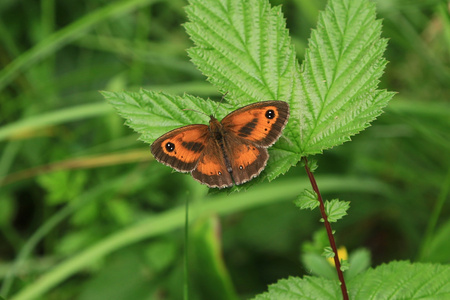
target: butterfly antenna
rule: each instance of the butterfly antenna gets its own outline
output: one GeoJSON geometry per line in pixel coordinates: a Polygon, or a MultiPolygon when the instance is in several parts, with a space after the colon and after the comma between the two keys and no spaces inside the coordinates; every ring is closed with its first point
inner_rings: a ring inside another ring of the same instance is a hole
{"type": "Polygon", "coordinates": [[[216,105],[216,109],[214,111],[213,115],[215,115],[217,111],[218,108],[223,101],[225,97],[228,93],[228,90],[222,97],[217,106],[216,105]]]}

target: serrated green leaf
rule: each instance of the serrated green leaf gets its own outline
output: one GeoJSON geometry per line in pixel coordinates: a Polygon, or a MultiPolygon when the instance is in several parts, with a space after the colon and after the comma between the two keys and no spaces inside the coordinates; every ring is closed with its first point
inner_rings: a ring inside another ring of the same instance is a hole
{"type": "Polygon", "coordinates": [[[257,101],[275,99],[288,101],[292,99],[293,85],[293,77],[297,72],[298,66],[283,15],[280,7],[271,8],[268,1],[251,0],[247,1],[213,1],[189,0],[190,4],[186,9],[190,21],[184,26],[196,46],[187,50],[192,60],[208,79],[223,92],[228,92],[230,102],[236,105],[246,104],[257,101]]]}
{"type": "MultiPolygon", "coordinates": [[[[428,264],[404,262],[393,262],[386,265],[381,265],[375,269],[371,269],[347,282],[347,286],[350,299],[389,299],[393,300],[408,299],[450,299],[450,267],[446,265],[428,264]]],[[[278,282],[269,286],[268,291],[253,298],[254,300],[303,299],[342,299],[340,288],[337,280],[333,280],[322,278],[305,276],[303,279],[292,277],[278,281],[278,282]]]]}
{"type": "Polygon", "coordinates": [[[313,299],[340,299],[342,298],[339,285],[337,281],[335,281],[323,278],[305,276],[303,279],[295,277],[280,280],[276,283],[268,286],[268,291],[253,298],[253,300],[284,300],[313,299]]]}
{"type": "Polygon", "coordinates": [[[295,205],[301,209],[310,209],[312,210],[320,205],[317,194],[313,191],[308,189],[305,189],[294,202],[295,205]]]}
{"type": "Polygon", "coordinates": [[[357,276],[349,282],[350,298],[355,299],[438,299],[450,299],[450,267],[447,265],[413,263],[402,261],[400,262],[393,262],[379,266],[375,269],[371,269],[364,273],[357,276]]]}
{"type": "Polygon", "coordinates": [[[351,136],[368,127],[370,122],[382,113],[382,109],[394,94],[385,91],[377,90],[378,80],[382,75],[386,62],[382,56],[387,44],[386,40],[380,38],[381,30],[381,22],[375,19],[375,4],[364,0],[334,0],[329,2],[324,12],[320,14],[317,29],[313,31],[302,67],[300,100],[302,109],[300,111],[300,136],[303,154],[310,154],[320,153],[324,150],[349,140],[351,136]]]}
{"type": "Polygon", "coordinates": [[[137,132],[141,134],[140,139],[145,142],[150,144],[157,138],[163,134],[175,128],[187,125],[200,123],[207,124],[209,119],[209,115],[215,112],[216,116],[221,117],[225,116],[230,106],[224,103],[218,106],[216,102],[188,95],[182,97],[167,94],[163,92],[158,93],[146,90],[141,90],[138,92],[101,92],[109,103],[113,105],[119,114],[126,119],[125,124],[137,132]],[[191,110],[199,111],[205,114],[199,113],[191,110]]]}
{"type": "Polygon", "coordinates": [[[326,200],[324,204],[327,217],[329,222],[335,222],[340,219],[344,216],[347,215],[347,210],[348,210],[350,206],[350,202],[346,201],[341,201],[337,199],[334,199],[330,201],[326,200]]]}
{"type": "MultiPolygon", "coordinates": [[[[228,93],[226,99],[237,108],[243,105],[263,100],[283,100],[290,104],[291,115],[298,115],[299,106],[294,100],[294,91],[295,81],[299,82],[298,64],[280,7],[271,7],[268,1],[251,0],[247,1],[208,1],[192,0],[186,10],[190,21],[184,25],[186,30],[196,45],[187,51],[192,60],[213,85],[224,93],[228,93]]],[[[262,180],[266,177],[271,180],[287,171],[300,160],[298,141],[298,118],[291,118],[280,139],[271,149],[269,161],[265,171],[262,175],[262,180]]]]}

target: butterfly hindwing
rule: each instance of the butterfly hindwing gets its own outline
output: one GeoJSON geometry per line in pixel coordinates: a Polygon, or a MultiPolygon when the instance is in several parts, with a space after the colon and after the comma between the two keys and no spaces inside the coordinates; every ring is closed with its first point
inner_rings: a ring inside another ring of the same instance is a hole
{"type": "Polygon", "coordinates": [[[231,169],[231,165],[226,161],[222,151],[219,146],[214,139],[209,139],[202,156],[201,156],[195,169],[191,173],[194,179],[210,187],[214,187],[223,188],[232,186],[233,184],[232,178],[230,174],[231,169]]]}
{"type": "Polygon", "coordinates": [[[239,109],[234,111],[225,117],[221,122],[223,125],[225,131],[230,132],[241,138],[252,142],[256,145],[263,147],[268,147],[275,143],[281,135],[282,131],[286,125],[289,117],[289,106],[286,102],[280,101],[264,101],[245,106],[239,109]]]}
{"type": "Polygon", "coordinates": [[[231,174],[234,181],[237,185],[244,183],[259,175],[265,167],[269,157],[267,149],[262,147],[258,147],[242,139],[236,138],[231,138],[227,141],[228,145],[228,149],[227,154],[230,158],[231,166],[232,170],[231,174]]]}
{"type": "Polygon", "coordinates": [[[156,160],[181,172],[190,172],[197,166],[198,161],[206,147],[209,136],[208,125],[194,124],[175,129],[158,138],[151,146],[151,151],[156,160]]]}

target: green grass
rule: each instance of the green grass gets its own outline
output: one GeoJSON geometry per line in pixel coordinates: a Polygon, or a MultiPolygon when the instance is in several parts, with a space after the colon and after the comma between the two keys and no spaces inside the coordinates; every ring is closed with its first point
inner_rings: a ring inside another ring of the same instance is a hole
{"type": "MultiPolygon", "coordinates": [[[[140,299],[166,294],[168,299],[181,299],[183,292],[183,248],[184,200],[189,189],[191,222],[220,215],[220,234],[213,235],[222,245],[224,267],[239,298],[248,298],[267,290],[267,285],[282,278],[309,274],[300,257],[305,252],[303,247],[321,227],[317,211],[298,211],[292,203],[308,181],[302,167],[295,167],[271,183],[263,182],[242,193],[207,195],[207,189],[192,180],[189,175],[175,173],[151,160],[149,146],[138,140],[139,136],[123,125],[123,121],[105,101],[99,91],[137,91],[141,88],[181,95],[185,92],[197,96],[219,100],[221,95],[190,62],[185,50],[193,46],[182,26],[187,20],[184,1],[98,1],[60,2],[47,0],[40,3],[7,1],[0,5],[0,179],[22,172],[33,175],[0,186],[0,296],[9,299],[70,299],[101,299],[112,293],[119,299],[140,299]],[[83,160],[109,158],[112,153],[134,153],[147,148],[149,159],[121,162],[116,160],[82,169],[83,160]],[[45,166],[78,158],[79,164],[54,171],[45,166]]],[[[348,142],[314,157],[318,160],[317,181],[327,200],[338,197],[351,203],[348,215],[334,225],[338,245],[346,247],[350,254],[363,246],[371,253],[373,267],[396,259],[449,264],[450,244],[446,238],[449,226],[450,113],[450,49],[450,17],[443,1],[381,1],[377,3],[378,18],[383,19],[383,37],[390,39],[385,55],[389,62],[380,83],[381,87],[398,93],[371,126],[348,142]]],[[[298,60],[302,61],[312,28],[316,26],[318,10],[324,8],[326,2],[294,1],[270,1],[274,6],[281,3],[298,60]]],[[[190,284],[192,299],[203,299],[201,283],[209,278],[191,266],[193,275],[190,284]]],[[[198,236],[190,249],[200,248],[205,242],[198,236]]]]}

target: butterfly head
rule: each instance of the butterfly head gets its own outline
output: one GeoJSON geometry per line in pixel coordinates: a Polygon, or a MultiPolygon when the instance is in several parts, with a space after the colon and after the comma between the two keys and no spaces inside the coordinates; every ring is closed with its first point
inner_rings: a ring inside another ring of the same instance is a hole
{"type": "Polygon", "coordinates": [[[213,115],[210,115],[209,127],[210,131],[214,133],[219,132],[221,131],[222,125],[213,115]]]}

